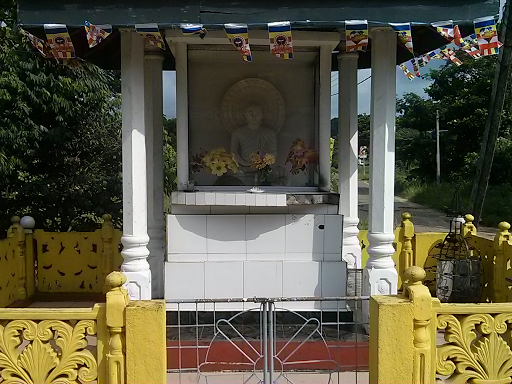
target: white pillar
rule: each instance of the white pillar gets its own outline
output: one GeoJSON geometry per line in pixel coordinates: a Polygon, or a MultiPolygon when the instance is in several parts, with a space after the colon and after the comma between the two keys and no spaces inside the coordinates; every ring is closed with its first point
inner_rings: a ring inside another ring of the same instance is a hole
{"type": "Polygon", "coordinates": [[[121,239],[123,246],[122,255],[124,259],[120,270],[126,275],[127,281],[125,285],[131,298],[144,300],[151,299],[151,274],[147,259],[149,252],[147,246],[149,239],[147,232],[147,202],[146,169],[145,121],[144,60],[144,39],[134,31],[124,30],[121,34],[121,68],[122,90],[122,142],[123,186],[123,235],[121,239]]]}
{"type": "Polygon", "coordinates": [[[320,46],[319,83],[319,146],[318,150],[319,156],[319,188],[323,191],[330,191],[330,158],[331,106],[331,70],[332,60],[331,55],[332,51],[331,46],[325,45],[320,46]]]}
{"type": "Polygon", "coordinates": [[[186,43],[179,42],[174,44],[174,48],[173,53],[175,57],[176,69],[176,90],[177,130],[177,184],[178,190],[186,190],[189,180],[188,126],[188,55],[186,43]]]}
{"type": "Polygon", "coordinates": [[[163,55],[151,54],[145,55],[145,102],[146,108],[145,112],[147,179],[148,233],[150,238],[148,246],[149,250],[148,261],[151,269],[152,289],[152,298],[164,298],[164,278],[165,242],[164,199],[163,146],[163,94],[162,73],[163,55]]]}
{"type": "Polygon", "coordinates": [[[370,191],[368,249],[369,259],[365,267],[363,276],[365,293],[370,295],[381,294],[397,294],[398,275],[392,257],[394,250],[394,189],[395,151],[396,81],[396,46],[397,42],[396,33],[390,29],[375,29],[372,34],[372,59],[371,110],[370,135],[370,191]]]}
{"type": "Polygon", "coordinates": [[[339,53],[338,58],[339,109],[338,128],[338,162],[339,184],[338,188],[340,195],[339,213],[343,215],[343,236],[342,259],[347,262],[348,268],[361,268],[361,249],[358,238],[358,225],[359,221],[358,214],[358,102],[357,83],[358,53],[339,53]]]}

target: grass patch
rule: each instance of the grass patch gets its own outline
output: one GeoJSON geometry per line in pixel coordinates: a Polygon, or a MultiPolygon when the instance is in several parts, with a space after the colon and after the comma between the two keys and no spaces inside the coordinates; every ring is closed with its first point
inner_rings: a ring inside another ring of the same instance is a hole
{"type": "MultiPolygon", "coordinates": [[[[471,192],[471,185],[460,186],[450,183],[441,183],[441,185],[420,183],[416,181],[412,181],[402,186],[401,190],[398,195],[408,200],[442,212],[451,215],[464,214],[468,212],[469,199],[471,192]]],[[[496,186],[489,186],[487,193],[482,216],[481,225],[493,227],[497,227],[498,223],[502,221],[512,222],[512,187],[507,184],[496,186]]]]}

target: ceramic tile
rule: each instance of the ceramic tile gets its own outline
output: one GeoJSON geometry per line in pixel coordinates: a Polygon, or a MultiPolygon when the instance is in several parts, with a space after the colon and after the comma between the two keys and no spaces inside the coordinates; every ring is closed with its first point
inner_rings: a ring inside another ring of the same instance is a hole
{"type": "Polygon", "coordinates": [[[249,206],[255,206],[256,204],[256,199],[255,194],[249,193],[246,196],[246,205],[249,206]]]}
{"type": "Polygon", "coordinates": [[[255,194],[256,202],[256,206],[266,206],[267,204],[266,205],[267,198],[266,194],[262,193],[258,193],[260,194],[255,194]]]}
{"type": "Polygon", "coordinates": [[[282,262],[244,262],[244,297],[282,297],[282,262]]]}
{"type": "Polygon", "coordinates": [[[205,253],[193,253],[179,254],[169,253],[166,258],[167,262],[203,262],[207,261],[207,254],[205,253]]]}
{"type": "Polygon", "coordinates": [[[303,215],[297,214],[286,215],[286,253],[323,253],[324,235],[324,215],[319,215],[307,214],[303,215]]]}
{"type": "Polygon", "coordinates": [[[235,205],[240,206],[245,206],[246,204],[246,195],[243,193],[239,193],[235,194],[235,205]]]}
{"type": "Polygon", "coordinates": [[[336,253],[341,254],[342,238],[342,215],[326,215],[324,221],[325,219],[324,236],[324,253],[336,253]]]}
{"type": "Polygon", "coordinates": [[[195,205],[196,203],[196,194],[194,193],[186,193],[185,196],[185,204],[188,205],[195,205]]]}
{"type": "Polygon", "coordinates": [[[167,221],[168,253],[175,253],[179,254],[188,253],[206,253],[206,215],[168,215],[167,221]]]}
{"type": "Polygon", "coordinates": [[[186,299],[196,299],[205,297],[205,264],[201,262],[195,263],[173,263],[165,262],[165,299],[171,300],[186,299]]]}
{"type": "MultiPolygon", "coordinates": [[[[205,294],[206,298],[239,298],[243,297],[243,262],[209,262],[205,263],[205,294]]],[[[216,310],[235,310],[244,306],[240,303],[231,303],[225,304],[221,303],[216,305],[216,310]]]]}
{"type": "Polygon", "coordinates": [[[227,205],[226,204],[226,194],[224,193],[215,193],[216,205],[221,206],[227,205]]]}
{"type": "Polygon", "coordinates": [[[321,293],[323,297],[327,297],[346,296],[346,278],[347,274],[346,269],[346,263],[342,262],[322,262],[322,293],[321,293]]]}
{"type": "Polygon", "coordinates": [[[277,197],[276,205],[279,206],[287,206],[287,199],[286,194],[278,194],[277,197]]]}
{"type": "Polygon", "coordinates": [[[208,205],[215,205],[216,203],[216,194],[212,192],[206,192],[205,195],[205,204],[208,205]]]}
{"type": "MultiPolygon", "coordinates": [[[[293,262],[285,261],[283,264],[283,296],[288,297],[316,297],[321,296],[321,266],[320,262],[293,262]]],[[[302,305],[298,303],[295,307],[299,307],[302,305]]]]}
{"type": "Polygon", "coordinates": [[[221,261],[225,262],[236,261],[244,261],[248,258],[247,257],[246,253],[209,253],[207,256],[208,261],[221,261]]]}
{"type": "Polygon", "coordinates": [[[211,211],[210,206],[200,206],[188,205],[190,206],[184,205],[172,205],[171,210],[172,214],[177,215],[206,215],[210,214],[211,211]]]}
{"type": "Polygon", "coordinates": [[[289,210],[289,213],[294,214],[327,214],[328,209],[326,204],[311,204],[309,205],[290,205],[288,206],[289,210]]]}
{"type": "Polygon", "coordinates": [[[196,205],[205,205],[205,193],[203,192],[197,192],[195,193],[196,199],[196,205]]]}
{"type": "Polygon", "coordinates": [[[247,215],[246,226],[247,224],[247,253],[274,253],[283,254],[285,251],[285,215],[247,215]]]}
{"type": "Polygon", "coordinates": [[[186,199],[185,194],[184,192],[178,192],[178,197],[177,195],[178,200],[178,204],[183,205],[186,203],[186,199]]]}
{"type": "Polygon", "coordinates": [[[284,257],[286,261],[320,261],[324,260],[324,255],[320,253],[307,253],[303,252],[301,253],[285,253],[284,257]]]}
{"type": "Polygon", "coordinates": [[[211,206],[211,214],[214,215],[221,215],[238,214],[242,215],[244,214],[248,214],[249,212],[249,207],[243,206],[236,206],[232,205],[234,206],[211,206]]]}
{"type": "Polygon", "coordinates": [[[246,219],[245,215],[211,215],[207,217],[207,251],[209,254],[214,253],[246,253],[247,249],[245,240],[246,232],[246,219]]]}
{"type": "Polygon", "coordinates": [[[233,193],[226,193],[225,196],[225,205],[229,205],[228,206],[232,205],[236,205],[236,195],[233,193]]]}
{"type": "Polygon", "coordinates": [[[248,261],[281,261],[285,260],[285,254],[281,253],[248,253],[246,257],[248,261]]]}
{"type": "Polygon", "coordinates": [[[267,194],[267,200],[266,204],[267,206],[271,206],[273,207],[277,206],[277,195],[275,194],[267,194]]]}

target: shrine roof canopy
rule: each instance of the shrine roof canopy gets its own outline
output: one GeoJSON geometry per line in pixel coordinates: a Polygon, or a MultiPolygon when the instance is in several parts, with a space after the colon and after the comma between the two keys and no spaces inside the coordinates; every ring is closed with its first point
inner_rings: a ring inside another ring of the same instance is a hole
{"type": "MultiPolygon", "coordinates": [[[[473,20],[479,17],[496,15],[499,10],[499,0],[368,0],[364,1],[344,0],[294,0],[268,1],[242,0],[238,1],[218,0],[205,1],[201,0],[154,0],[150,1],[132,0],[18,0],[18,21],[23,27],[44,38],[43,23],[58,23],[67,25],[79,56],[106,68],[120,68],[120,41],[118,33],[94,49],[88,51],[86,44],[80,43],[77,39],[84,40],[83,24],[85,20],[95,24],[110,24],[115,28],[132,27],[136,24],[151,23],[158,23],[161,30],[168,28],[179,28],[180,23],[201,23],[208,29],[222,29],[224,23],[247,23],[250,29],[266,29],[269,22],[288,21],[292,22],[292,30],[344,31],[344,20],[368,20],[370,26],[386,25],[390,22],[411,22],[415,50],[417,54],[425,53],[442,45],[446,42],[429,24],[433,22],[451,19],[461,27],[462,32],[471,33],[473,20]]],[[[360,56],[360,68],[370,66],[370,51],[360,56]]],[[[408,52],[406,48],[397,50],[397,63],[408,59],[408,52]]],[[[169,56],[163,65],[167,69],[174,69],[174,60],[168,51],[169,56]]],[[[336,67],[336,60],[333,60],[333,71],[336,67]]]]}

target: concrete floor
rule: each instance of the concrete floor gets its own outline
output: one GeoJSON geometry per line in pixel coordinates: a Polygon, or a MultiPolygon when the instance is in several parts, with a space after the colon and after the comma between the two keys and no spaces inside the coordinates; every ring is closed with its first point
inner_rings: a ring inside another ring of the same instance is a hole
{"type": "MultiPolygon", "coordinates": [[[[287,373],[274,378],[274,384],[369,384],[369,376],[368,372],[341,372],[332,374],[322,373],[287,373]]],[[[249,374],[239,373],[209,373],[203,376],[196,373],[167,373],[167,383],[172,384],[256,384],[263,383],[261,373],[258,373],[258,376],[249,374]]]]}

